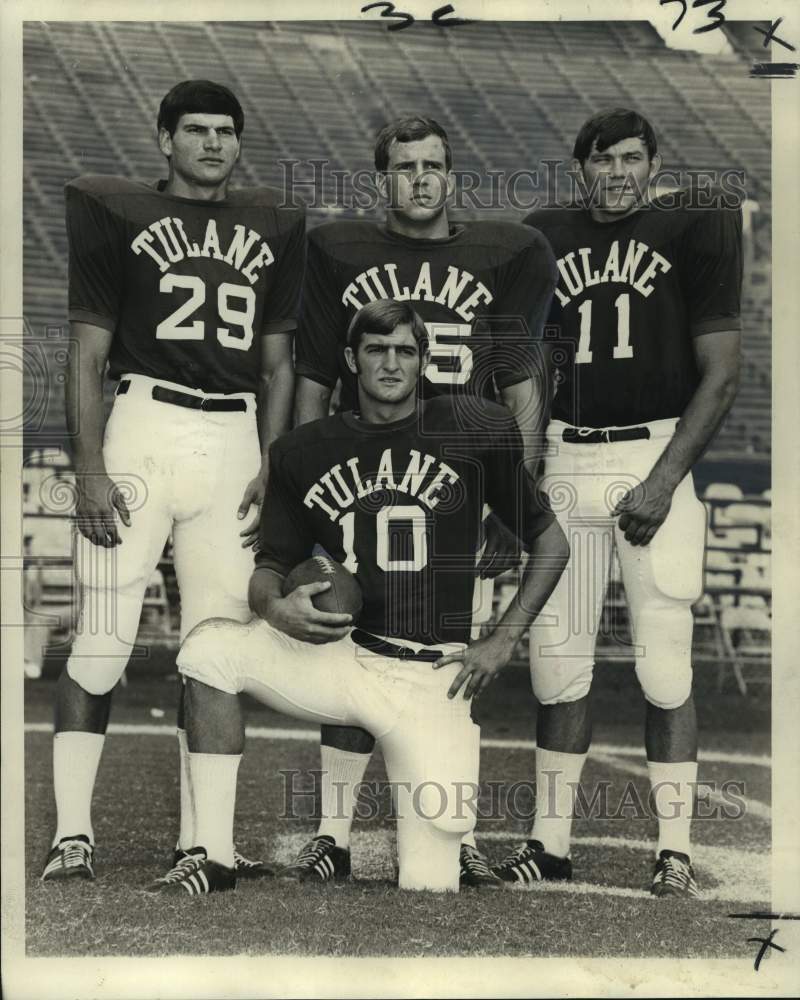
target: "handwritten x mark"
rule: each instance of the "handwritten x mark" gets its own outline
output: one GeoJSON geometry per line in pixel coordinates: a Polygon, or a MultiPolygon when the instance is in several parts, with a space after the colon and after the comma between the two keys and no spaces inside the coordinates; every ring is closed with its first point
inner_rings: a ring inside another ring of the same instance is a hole
{"type": "Polygon", "coordinates": [[[748,942],[756,943],[760,943],[761,947],[755,959],[754,966],[755,971],[758,971],[762,960],[767,953],[767,949],[771,948],[784,953],[786,949],[774,943],[773,939],[778,932],[777,928],[771,931],[768,938],[752,937],[747,939],[748,942]]]}
{"type": "Polygon", "coordinates": [[[770,41],[776,42],[790,51],[796,51],[796,47],[789,43],[778,37],[775,33],[782,22],[784,18],[779,18],[771,23],[769,29],[767,30],[753,24],[753,29],[764,35],[763,47],[766,48],[770,41]]]}

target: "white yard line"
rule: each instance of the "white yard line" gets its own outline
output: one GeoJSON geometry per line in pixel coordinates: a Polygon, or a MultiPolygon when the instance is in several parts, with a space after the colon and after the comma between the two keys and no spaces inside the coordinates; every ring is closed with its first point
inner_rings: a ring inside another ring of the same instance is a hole
{"type": "MultiPolygon", "coordinates": [[[[621,759],[615,755],[595,751],[592,755],[593,760],[603,763],[616,770],[633,775],[648,778],[648,770],[646,766],[621,759]]],[[[771,807],[760,801],[737,793],[737,798],[740,798],[745,808],[745,814],[754,816],[767,822],[771,821],[771,807]]],[[[709,786],[703,786],[703,795],[716,805],[731,807],[731,800],[709,786]]]]}
{"type": "MultiPolygon", "coordinates": [[[[319,729],[303,729],[248,726],[245,733],[249,738],[317,742],[319,738],[319,729]]],[[[769,768],[772,760],[769,756],[715,751],[701,751],[699,757],[701,762],[748,765],[769,768]]],[[[136,724],[111,723],[108,728],[109,734],[136,735],[174,736],[175,726],[142,723],[136,724]]],[[[594,757],[635,757],[644,758],[644,748],[598,743],[591,748],[590,755],[594,757]]],[[[482,738],[481,745],[487,749],[526,750],[535,750],[537,744],[532,740],[496,738],[482,738]]],[[[25,732],[51,733],[54,726],[50,723],[29,723],[24,724],[25,732]]]]}

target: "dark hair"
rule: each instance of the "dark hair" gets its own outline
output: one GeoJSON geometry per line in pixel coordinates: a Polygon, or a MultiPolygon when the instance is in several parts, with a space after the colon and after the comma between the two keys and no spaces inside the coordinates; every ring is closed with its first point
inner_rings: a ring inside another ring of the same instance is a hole
{"type": "Polygon", "coordinates": [[[348,328],[346,342],[356,356],[364,334],[389,335],[400,325],[405,324],[410,325],[421,358],[428,348],[428,335],[424,322],[408,303],[391,299],[381,299],[372,302],[361,308],[353,318],[348,328]]]}
{"type": "Polygon", "coordinates": [[[384,126],[377,135],[374,150],[374,160],[376,171],[385,172],[389,162],[389,152],[392,141],[409,142],[423,139],[430,135],[435,135],[441,139],[445,153],[445,165],[447,170],[451,170],[452,162],[452,157],[447,133],[441,125],[433,119],[416,115],[406,115],[395,119],[384,126]]]}
{"type": "Polygon", "coordinates": [[[623,108],[614,108],[598,112],[586,121],[580,130],[574,144],[573,155],[582,165],[596,144],[597,151],[602,151],[624,139],[634,137],[642,139],[646,145],[649,159],[653,158],[657,150],[657,142],[654,130],[648,120],[635,111],[623,108]]]}
{"type": "Polygon", "coordinates": [[[237,138],[241,135],[244,125],[244,113],[236,96],[225,86],[206,80],[188,80],[175,85],[162,99],[159,109],[157,123],[158,129],[165,128],[172,137],[182,115],[194,113],[229,115],[232,120],[237,138]]]}

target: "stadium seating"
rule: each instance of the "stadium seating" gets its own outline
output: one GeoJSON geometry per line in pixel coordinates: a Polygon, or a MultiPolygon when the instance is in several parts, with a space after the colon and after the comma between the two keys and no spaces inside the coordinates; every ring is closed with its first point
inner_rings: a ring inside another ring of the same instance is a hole
{"type": "MultiPolygon", "coordinates": [[[[386,118],[407,109],[422,109],[448,125],[459,168],[481,172],[536,167],[540,160],[565,158],[579,123],[601,104],[635,104],[656,121],[666,164],[677,169],[743,169],[749,197],[758,201],[762,218],[753,228],[754,251],[743,302],[746,365],[741,395],[717,439],[715,452],[770,454],[769,224],[770,141],[769,88],[747,79],[754,43],[742,32],[732,34],[736,57],[704,57],[668,49],[647,23],[476,23],[454,33],[418,23],[413,33],[388,33],[378,24],[363,22],[170,23],[166,22],[31,22],[26,23],[24,107],[26,170],[24,192],[25,311],[38,338],[46,327],[65,326],[66,245],[61,211],[63,183],[82,172],[106,172],[153,179],[163,171],[153,131],[159,97],[179,78],[213,75],[239,92],[249,116],[239,182],[283,185],[285,170],[278,160],[327,160],[309,223],[316,224],[334,211],[358,214],[356,207],[337,209],[336,170],[370,169],[373,134],[386,118]]],[[[47,422],[55,441],[60,435],[62,384],[52,377],[47,422]]],[[[338,191],[349,204],[352,187],[345,176],[338,191]]],[[[297,181],[310,174],[301,164],[294,169],[297,181]]]]}
{"type": "MultiPolygon", "coordinates": [[[[51,363],[46,374],[29,372],[24,386],[27,400],[46,389],[46,419],[38,440],[47,445],[63,440],[63,350],[66,338],[66,241],[63,223],[63,183],[86,172],[117,173],[149,180],[164,172],[153,129],[159,99],[178,79],[209,75],[235,89],[247,111],[247,125],[238,183],[283,186],[286,179],[311,180],[310,160],[318,160],[315,188],[298,186],[298,197],[310,201],[309,225],[337,215],[357,215],[350,180],[335,171],[370,170],[373,135],[388,117],[418,109],[441,120],[449,131],[458,169],[479,172],[536,168],[542,160],[568,160],[577,126],[599,106],[624,103],[638,107],[655,121],[666,166],[680,170],[743,170],[748,196],[758,208],[749,217],[743,302],[744,360],[741,392],[713,445],[713,455],[769,459],[770,449],[771,318],[770,263],[770,101],[768,84],[749,80],[748,67],[757,55],[757,36],[732,24],[728,31],[736,55],[711,57],[669,50],[647,22],[476,23],[454,32],[418,23],[413,32],[387,33],[383,26],[365,21],[213,23],[29,21],[24,34],[24,302],[32,333],[51,363]]],[[[733,626],[740,610],[768,622],[768,610],[743,603],[769,587],[769,499],[710,488],[703,494],[710,511],[707,594],[696,608],[701,648],[728,661],[757,647],[763,651],[768,630],[733,626]]],[[[23,476],[23,512],[42,552],[62,545],[44,529],[42,486],[50,471],[35,458],[23,476]]],[[[148,591],[147,613],[158,631],[171,630],[169,607],[176,604],[168,557],[148,591]]],[[[625,626],[622,586],[614,581],[600,644],[611,648],[625,626]]],[[[545,172],[529,182],[524,195],[545,194],[545,172]]],[[[521,217],[526,209],[506,206],[504,218],[521,217]]],[[[55,575],[44,589],[57,601],[55,575]]],[[[463,217],[481,214],[467,204],[463,217]]]]}

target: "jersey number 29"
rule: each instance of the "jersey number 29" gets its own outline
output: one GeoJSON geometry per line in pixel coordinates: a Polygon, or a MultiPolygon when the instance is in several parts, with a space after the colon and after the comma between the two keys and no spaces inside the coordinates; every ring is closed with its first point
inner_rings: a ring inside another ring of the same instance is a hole
{"type": "MultiPolygon", "coordinates": [[[[203,340],[205,336],[205,323],[199,319],[185,323],[206,301],[206,284],[200,276],[168,273],[161,278],[159,291],[170,294],[176,289],[184,289],[190,292],[189,298],[185,301],[156,327],[156,338],[168,340],[203,340]]],[[[218,327],[216,331],[217,340],[225,347],[247,351],[250,347],[254,336],[253,323],[255,315],[255,294],[252,288],[225,282],[217,286],[217,312],[222,321],[241,328],[241,333],[234,333],[227,327],[218,327]],[[236,308],[237,299],[244,308],[236,308]]]]}

